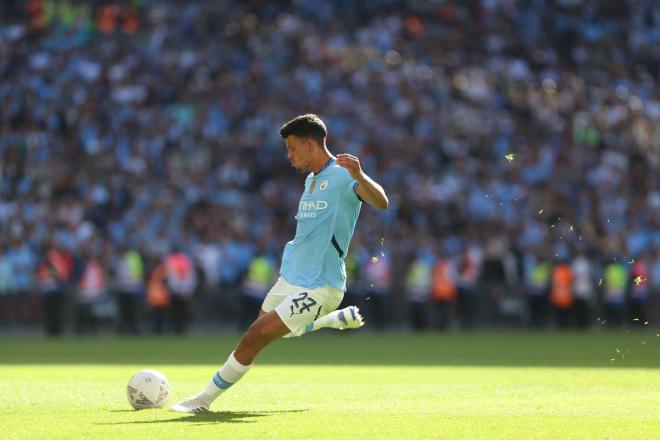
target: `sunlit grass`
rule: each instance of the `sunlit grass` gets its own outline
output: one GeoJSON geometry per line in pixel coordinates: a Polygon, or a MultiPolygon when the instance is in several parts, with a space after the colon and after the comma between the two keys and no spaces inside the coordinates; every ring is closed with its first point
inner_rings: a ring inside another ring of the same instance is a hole
{"type": "Polygon", "coordinates": [[[660,438],[660,339],[651,332],[640,333],[564,334],[538,334],[410,335],[328,334],[278,342],[267,349],[248,375],[218,400],[209,414],[183,415],[163,410],[132,411],[125,398],[125,384],[134,372],[143,368],[157,368],[169,378],[172,386],[172,403],[199,390],[216,370],[237,339],[233,335],[157,339],[153,338],[131,339],[0,340],[0,392],[7,402],[0,408],[1,438],[265,438],[299,439],[381,438],[585,439],[660,438]]]}

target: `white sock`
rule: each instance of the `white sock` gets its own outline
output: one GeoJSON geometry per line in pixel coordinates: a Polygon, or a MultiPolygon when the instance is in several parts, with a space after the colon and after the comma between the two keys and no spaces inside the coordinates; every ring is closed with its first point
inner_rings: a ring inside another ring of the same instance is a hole
{"type": "Polygon", "coordinates": [[[224,365],[218,370],[211,380],[206,386],[203,392],[198,396],[205,400],[210,404],[218,397],[244,376],[251,367],[253,365],[248,365],[246,366],[237,361],[232,351],[224,365]]]}

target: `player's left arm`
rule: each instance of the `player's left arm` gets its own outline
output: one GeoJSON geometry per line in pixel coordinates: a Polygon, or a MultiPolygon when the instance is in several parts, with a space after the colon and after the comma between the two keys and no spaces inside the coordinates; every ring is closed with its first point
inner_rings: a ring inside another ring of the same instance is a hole
{"type": "Polygon", "coordinates": [[[348,170],[350,174],[358,183],[355,191],[362,200],[379,209],[387,209],[389,202],[387,196],[382,186],[369,177],[362,169],[358,157],[348,154],[338,154],[336,158],[336,163],[340,166],[348,170]]]}

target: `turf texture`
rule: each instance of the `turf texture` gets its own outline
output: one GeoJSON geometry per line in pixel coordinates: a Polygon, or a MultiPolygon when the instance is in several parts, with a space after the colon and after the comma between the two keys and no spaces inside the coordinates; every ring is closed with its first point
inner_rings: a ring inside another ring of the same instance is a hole
{"type": "Polygon", "coordinates": [[[0,438],[43,439],[184,438],[337,439],[660,439],[660,337],[650,328],[646,331],[608,331],[579,334],[565,333],[378,334],[324,331],[300,338],[278,341],[265,350],[247,376],[219,399],[209,413],[186,415],[161,409],[133,411],[126,401],[125,386],[132,374],[143,368],[156,368],[167,376],[172,386],[170,404],[197,392],[210,378],[237,342],[237,335],[197,335],[182,337],[23,339],[0,336],[0,438]]]}

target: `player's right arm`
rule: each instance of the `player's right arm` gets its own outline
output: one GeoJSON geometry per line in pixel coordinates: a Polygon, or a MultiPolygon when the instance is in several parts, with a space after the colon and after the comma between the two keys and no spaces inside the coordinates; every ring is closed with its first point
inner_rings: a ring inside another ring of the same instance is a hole
{"type": "Polygon", "coordinates": [[[360,199],[379,209],[386,209],[389,203],[387,196],[382,186],[367,175],[361,168],[360,163],[358,158],[349,154],[337,154],[336,163],[340,166],[348,170],[351,175],[358,183],[355,190],[360,199]]]}

